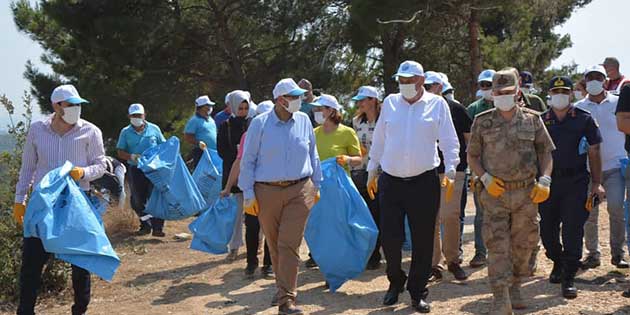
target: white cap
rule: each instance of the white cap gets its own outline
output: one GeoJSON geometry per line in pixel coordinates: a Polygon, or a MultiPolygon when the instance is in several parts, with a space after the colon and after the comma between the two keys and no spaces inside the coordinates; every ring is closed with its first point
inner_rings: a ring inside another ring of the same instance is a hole
{"type": "Polygon", "coordinates": [[[145,114],[145,111],[143,105],[138,103],[133,103],[135,104],[131,104],[128,109],[128,113],[129,115],[140,114],[145,114]]]}
{"type": "Polygon", "coordinates": [[[396,77],[407,77],[420,76],[424,76],[424,73],[422,65],[417,62],[407,60],[409,61],[404,61],[399,67],[397,73],[393,76],[396,77]]]}
{"type": "Polygon", "coordinates": [[[322,107],[321,106],[332,108],[337,110],[341,110],[341,107],[337,100],[334,96],[326,94],[321,94],[321,96],[316,99],[314,103],[311,104],[314,106],[322,107]]]}
{"type": "Polygon", "coordinates": [[[351,100],[358,101],[362,100],[368,97],[379,99],[380,99],[378,90],[374,87],[370,86],[363,86],[359,88],[357,95],[355,95],[351,100]]]}
{"type": "Polygon", "coordinates": [[[209,97],[206,95],[205,95],[198,97],[195,101],[196,107],[199,107],[207,105],[213,106],[215,103],[211,101],[209,97]]]}
{"type": "Polygon", "coordinates": [[[290,78],[286,78],[279,81],[276,85],[273,90],[273,95],[274,99],[278,98],[285,95],[296,96],[300,96],[304,94],[307,90],[300,88],[294,80],[290,78]]]}
{"type": "Polygon", "coordinates": [[[494,74],[496,73],[496,71],[492,69],[486,69],[479,74],[477,83],[478,82],[488,82],[492,83],[494,74]]]}
{"type": "Polygon", "coordinates": [[[425,74],[425,83],[423,84],[443,84],[443,82],[442,78],[439,73],[432,71],[427,71],[425,74]]]}
{"type": "Polygon", "coordinates": [[[51,95],[51,103],[58,103],[64,101],[73,104],[89,103],[90,102],[80,97],[79,93],[73,85],[67,84],[69,85],[60,85],[54,89],[51,95]]]}
{"type": "Polygon", "coordinates": [[[274,104],[271,100],[267,100],[258,104],[257,108],[256,109],[256,114],[259,115],[261,114],[269,111],[272,110],[275,105],[274,104]]]}
{"type": "Polygon", "coordinates": [[[447,81],[443,84],[442,94],[443,93],[444,93],[449,90],[453,90],[454,89],[451,84],[447,81]]]}
{"type": "Polygon", "coordinates": [[[595,65],[586,69],[584,73],[584,77],[586,77],[589,73],[594,72],[595,72],[602,74],[606,79],[607,75],[604,67],[600,65],[595,65]]]}

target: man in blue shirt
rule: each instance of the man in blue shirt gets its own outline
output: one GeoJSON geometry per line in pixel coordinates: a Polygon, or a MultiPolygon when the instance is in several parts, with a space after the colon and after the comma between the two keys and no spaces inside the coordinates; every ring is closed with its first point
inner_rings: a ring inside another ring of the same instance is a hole
{"type": "Polygon", "coordinates": [[[228,120],[232,113],[231,111],[231,107],[229,103],[229,99],[231,92],[225,96],[225,109],[218,113],[214,116],[214,120],[217,127],[221,126],[221,125],[224,121],[228,120]]]}
{"type": "Polygon", "coordinates": [[[299,267],[299,249],[310,210],[319,199],[319,187],[322,180],[322,175],[312,126],[307,115],[299,111],[302,97],[306,91],[298,86],[293,79],[283,79],[274,87],[273,94],[275,105],[274,109],[253,119],[247,133],[238,184],[244,194],[244,207],[246,213],[256,213],[267,240],[276,277],[277,292],[271,305],[279,305],[279,314],[304,314],[301,310],[294,306],[297,286],[297,275],[299,267]]]}
{"type": "Polygon", "coordinates": [[[164,236],[163,228],[164,220],[152,217],[144,212],[147,201],[151,193],[153,187],[151,182],[146,178],[144,174],[137,166],[137,160],[145,150],[158,145],[166,141],[159,127],[145,120],[145,114],[144,107],[138,103],[129,105],[128,116],[130,120],[130,124],[121,130],[117,146],[117,154],[119,158],[126,161],[129,166],[128,171],[128,175],[131,193],[131,206],[140,218],[140,228],[137,235],[145,235],[153,232],[153,236],[160,237],[164,236]]]}
{"type": "Polygon", "coordinates": [[[191,154],[193,161],[192,169],[195,169],[202,155],[202,152],[206,147],[213,150],[217,150],[217,128],[214,120],[210,115],[215,104],[206,94],[197,98],[195,102],[196,104],[196,111],[194,116],[190,118],[185,127],[184,134],[184,140],[189,143],[195,146],[191,154]]]}

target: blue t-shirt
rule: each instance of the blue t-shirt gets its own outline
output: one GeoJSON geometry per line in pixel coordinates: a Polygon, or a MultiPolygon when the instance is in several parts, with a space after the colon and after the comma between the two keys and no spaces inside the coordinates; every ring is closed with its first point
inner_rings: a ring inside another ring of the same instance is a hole
{"type": "Polygon", "coordinates": [[[224,110],[215,115],[214,119],[216,126],[221,126],[222,123],[230,118],[231,114],[228,113],[224,110]]]}
{"type": "Polygon", "coordinates": [[[200,115],[196,114],[187,122],[185,128],[184,133],[194,135],[197,141],[202,141],[206,144],[208,148],[215,150],[217,149],[217,128],[215,122],[211,117],[205,118],[200,115]]]}
{"type": "MultiPolygon", "coordinates": [[[[166,140],[158,126],[149,122],[145,122],[146,126],[141,132],[137,132],[131,124],[122,129],[118,139],[117,148],[130,154],[142,154],[147,149],[158,145],[165,142],[166,140]]],[[[136,163],[130,160],[127,162],[131,165],[135,165],[136,163]]]]}

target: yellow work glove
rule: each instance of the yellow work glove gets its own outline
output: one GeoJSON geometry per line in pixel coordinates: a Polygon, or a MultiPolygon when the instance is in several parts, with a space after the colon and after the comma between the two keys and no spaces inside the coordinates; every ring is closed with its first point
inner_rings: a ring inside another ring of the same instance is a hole
{"type": "Polygon", "coordinates": [[[336,157],[336,162],[342,167],[346,165],[348,161],[348,156],[344,155],[340,155],[336,157]]]}
{"type": "Polygon", "coordinates": [[[481,178],[481,181],[485,187],[485,188],[489,195],[490,195],[495,198],[499,197],[505,192],[504,183],[501,179],[494,177],[486,172],[481,178]]]}
{"type": "Polygon", "coordinates": [[[549,176],[541,176],[538,181],[533,188],[530,194],[530,197],[533,202],[537,204],[541,203],[545,201],[549,198],[550,193],[550,189],[551,179],[549,176]]]}
{"type": "Polygon", "coordinates": [[[446,189],[445,194],[445,202],[450,202],[453,196],[454,186],[455,181],[456,177],[456,171],[453,167],[444,173],[444,176],[440,186],[446,189]]]}
{"type": "Polygon", "coordinates": [[[591,212],[593,208],[593,196],[589,196],[587,199],[585,206],[585,209],[589,212],[591,212]]]}
{"type": "Polygon", "coordinates": [[[80,167],[73,167],[69,174],[75,181],[78,181],[83,178],[84,174],[84,169],[80,167]]]}
{"type": "Polygon", "coordinates": [[[200,141],[199,141],[198,145],[199,149],[204,150],[206,150],[207,146],[205,143],[206,142],[200,141]]]}
{"type": "Polygon", "coordinates": [[[258,216],[259,212],[259,205],[256,199],[245,199],[244,202],[243,206],[245,213],[254,216],[258,216]]]}
{"type": "Polygon", "coordinates": [[[367,189],[368,195],[373,201],[376,197],[376,193],[378,192],[378,177],[377,172],[378,171],[374,170],[368,172],[368,176],[367,189]]]}
{"type": "Polygon", "coordinates": [[[14,221],[20,225],[24,224],[23,223],[23,219],[25,214],[25,210],[26,208],[24,204],[19,203],[15,203],[14,205],[13,212],[14,221]]]}
{"type": "Polygon", "coordinates": [[[317,204],[319,202],[320,198],[320,194],[319,190],[318,190],[315,195],[314,198],[314,204],[317,204]]]}

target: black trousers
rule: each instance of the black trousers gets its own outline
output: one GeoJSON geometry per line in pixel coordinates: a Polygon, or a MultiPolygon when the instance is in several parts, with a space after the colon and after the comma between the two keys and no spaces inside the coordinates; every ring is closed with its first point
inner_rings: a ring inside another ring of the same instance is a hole
{"type": "MultiPolygon", "coordinates": [[[[41,283],[41,276],[43,267],[51,255],[45,251],[39,238],[30,237],[23,239],[23,245],[22,262],[19,280],[20,286],[20,298],[17,315],[33,315],[39,288],[41,283]]],[[[85,269],[72,265],[72,281],[74,292],[74,304],[72,307],[72,315],[84,314],[87,310],[88,305],[90,301],[91,287],[90,273],[85,269]]]]}
{"type": "Polygon", "coordinates": [[[152,218],[149,220],[143,221],[141,218],[147,214],[144,211],[148,200],[151,194],[153,187],[151,182],[137,166],[130,165],[127,171],[131,193],[131,197],[130,199],[132,207],[140,219],[141,226],[149,226],[154,230],[162,232],[165,220],[157,218],[152,218]]]}
{"type": "Polygon", "coordinates": [[[376,244],[368,263],[373,263],[380,262],[381,258],[381,254],[380,252],[382,240],[380,230],[381,230],[380,217],[380,210],[379,199],[378,194],[373,201],[369,196],[367,190],[367,171],[361,170],[356,170],[351,172],[353,181],[359,192],[365,201],[369,209],[373,219],[377,226],[379,230],[379,232],[376,244]]]}
{"type": "Polygon", "coordinates": [[[401,251],[405,233],[404,224],[405,214],[408,218],[412,244],[412,257],[407,284],[407,289],[413,299],[427,298],[428,292],[426,286],[431,272],[433,249],[433,240],[436,218],[440,203],[440,186],[437,172],[435,169],[421,174],[412,178],[402,179],[383,173],[378,182],[381,213],[381,226],[382,244],[387,264],[386,273],[391,286],[400,288],[404,283],[405,272],[401,268],[402,255],[401,251]]]}
{"type": "MultiPolygon", "coordinates": [[[[247,266],[258,266],[259,262],[257,253],[260,240],[259,238],[260,234],[260,224],[257,216],[254,216],[249,214],[245,214],[245,222],[246,230],[245,234],[247,255],[247,266]]],[[[271,266],[272,264],[268,246],[266,240],[264,244],[263,266],[271,266]]]]}
{"type": "Polygon", "coordinates": [[[551,188],[551,194],[548,200],[539,205],[539,212],[541,216],[540,227],[541,239],[546,251],[546,256],[551,260],[562,265],[566,276],[574,277],[578,269],[580,260],[582,256],[584,231],[584,225],[590,214],[584,207],[588,196],[588,185],[589,181],[588,174],[575,177],[553,177],[551,188]]]}

